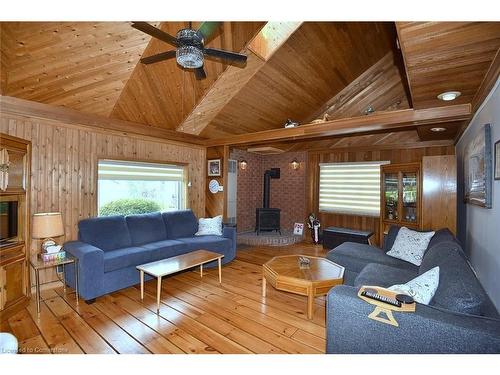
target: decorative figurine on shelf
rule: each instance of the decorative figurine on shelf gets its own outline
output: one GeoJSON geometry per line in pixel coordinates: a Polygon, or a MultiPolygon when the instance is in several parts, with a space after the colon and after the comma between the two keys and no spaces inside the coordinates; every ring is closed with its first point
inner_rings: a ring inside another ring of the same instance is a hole
{"type": "Polygon", "coordinates": [[[287,120],[284,125],[285,128],[293,128],[299,126],[299,123],[290,119],[287,119],[287,120]]]}
{"type": "Polygon", "coordinates": [[[390,220],[391,220],[395,219],[395,214],[394,216],[395,210],[395,203],[392,199],[388,201],[386,205],[387,206],[388,218],[390,220]]]}
{"type": "Polygon", "coordinates": [[[310,213],[312,214],[309,214],[308,219],[307,226],[308,224],[309,229],[311,229],[311,236],[313,241],[315,245],[319,244],[319,229],[321,225],[319,220],[316,217],[314,213],[310,213]]]}

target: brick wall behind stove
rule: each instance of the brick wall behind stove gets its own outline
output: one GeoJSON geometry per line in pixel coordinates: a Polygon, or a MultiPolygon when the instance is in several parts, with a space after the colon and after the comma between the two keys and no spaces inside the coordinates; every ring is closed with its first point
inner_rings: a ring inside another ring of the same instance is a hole
{"type": "Polygon", "coordinates": [[[280,168],[281,175],[279,179],[271,179],[270,207],[281,209],[281,225],[282,229],[293,229],[294,222],[304,222],[306,214],[306,191],[305,170],[307,154],[298,152],[296,153],[286,153],[262,157],[262,176],[266,170],[275,167],[280,168]],[[295,159],[301,164],[298,170],[292,169],[290,162],[295,159]]]}
{"type": "Polygon", "coordinates": [[[238,169],[237,204],[237,219],[238,231],[255,230],[255,210],[262,206],[263,177],[265,170],[275,167],[280,168],[281,175],[280,179],[271,179],[271,188],[270,207],[281,209],[281,228],[291,230],[295,222],[304,222],[306,214],[306,173],[305,169],[307,153],[303,152],[278,154],[274,155],[259,155],[236,149],[232,151],[231,158],[237,160],[245,160],[249,163],[246,170],[238,169]],[[296,170],[291,169],[290,162],[294,159],[300,162],[300,168],[296,170]]]}

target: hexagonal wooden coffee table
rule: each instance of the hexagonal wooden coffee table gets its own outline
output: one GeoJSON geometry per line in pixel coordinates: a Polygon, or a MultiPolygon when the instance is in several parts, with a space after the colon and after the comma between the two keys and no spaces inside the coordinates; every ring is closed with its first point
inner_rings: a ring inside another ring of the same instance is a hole
{"type": "Polygon", "coordinates": [[[287,255],[275,257],[263,265],[262,295],[266,297],[266,285],[268,281],[275,289],[305,296],[308,296],[307,313],[308,318],[312,320],[313,312],[314,298],[322,295],[326,295],[331,288],[335,286],[343,284],[344,267],[336,264],[325,258],[300,255],[287,255]],[[299,257],[305,257],[309,259],[310,263],[308,268],[301,267],[299,263],[299,257]]]}

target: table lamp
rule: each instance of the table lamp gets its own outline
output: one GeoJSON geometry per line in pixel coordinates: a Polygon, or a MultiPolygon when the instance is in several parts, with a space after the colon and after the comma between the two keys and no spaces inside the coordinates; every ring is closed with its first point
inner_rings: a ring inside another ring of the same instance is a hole
{"type": "Polygon", "coordinates": [[[56,244],[53,238],[54,237],[64,236],[64,230],[61,213],[57,212],[51,213],[38,213],[33,215],[32,230],[32,238],[37,239],[43,239],[42,246],[42,251],[46,253],[47,251],[47,247],[56,245],[56,244]]]}

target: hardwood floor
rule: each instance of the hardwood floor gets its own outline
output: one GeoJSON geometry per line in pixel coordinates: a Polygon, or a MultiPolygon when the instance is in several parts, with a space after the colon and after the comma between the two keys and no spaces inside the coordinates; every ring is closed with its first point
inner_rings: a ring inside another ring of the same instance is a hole
{"type": "Polygon", "coordinates": [[[267,298],[261,297],[262,264],[275,255],[291,254],[326,255],[321,247],[303,243],[286,247],[243,247],[238,250],[237,259],[223,267],[222,276],[223,283],[219,286],[217,269],[206,269],[201,280],[198,271],[186,271],[164,279],[162,285],[162,297],[159,317],[156,313],[156,280],[146,282],[144,302],[140,300],[139,286],[129,288],[98,298],[94,304],[88,305],[82,301],[77,305],[74,294],[66,294],[59,288],[42,292],[43,301],[39,318],[36,312],[36,304],[33,298],[28,307],[1,324],[0,330],[11,332],[19,339],[21,353],[201,353],[205,354],[236,353],[325,353],[325,297],[316,298],[313,319],[309,321],[306,316],[306,297],[280,292],[268,286],[267,298]]]}

